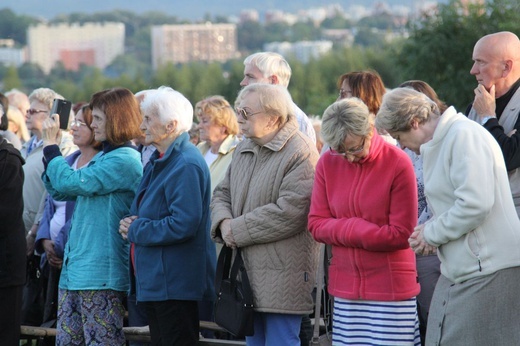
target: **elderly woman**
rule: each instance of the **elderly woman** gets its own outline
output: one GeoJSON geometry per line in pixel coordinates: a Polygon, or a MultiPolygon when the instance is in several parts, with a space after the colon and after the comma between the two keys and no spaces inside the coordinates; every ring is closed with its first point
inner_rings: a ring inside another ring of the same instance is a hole
{"type": "Polygon", "coordinates": [[[216,259],[214,247],[209,235],[210,217],[209,206],[211,195],[209,170],[201,154],[189,140],[188,132],[192,125],[193,109],[189,101],[180,93],[168,87],[162,87],[154,91],[148,91],[141,105],[143,116],[141,127],[145,134],[145,144],[155,146],[157,150],[152,156],[145,170],[143,179],[132,205],[129,216],[120,221],[120,233],[132,243],[131,257],[136,283],[137,300],[144,303],[150,328],[152,345],[197,345],[199,337],[199,323],[197,302],[207,297],[214,297],[213,283],[216,259]]]}
{"type": "Polygon", "coordinates": [[[334,102],[323,114],[322,137],[332,148],[322,155],[317,165],[309,218],[309,229],[316,240],[332,246],[332,260],[329,267],[329,280],[328,291],[334,298],[333,345],[341,345],[349,343],[372,344],[420,345],[415,296],[419,293],[415,263],[415,253],[409,248],[408,239],[417,221],[417,197],[415,176],[410,159],[401,149],[384,141],[374,128],[374,121],[366,105],[356,97],[334,102]]]}
{"type": "MultiPolygon", "coordinates": [[[[436,253],[432,253],[426,255],[416,254],[418,278],[421,290],[417,298],[417,306],[420,326],[421,342],[424,346],[427,327],[427,322],[431,301],[436,284],[440,275],[440,262],[436,253]]],[[[410,158],[411,158],[416,176],[418,191],[418,225],[422,224],[431,218],[432,214],[430,208],[428,208],[426,198],[424,191],[423,166],[422,157],[407,148],[403,148],[410,158]]],[[[409,87],[424,94],[437,104],[442,114],[447,108],[446,104],[440,100],[437,94],[429,84],[420,80],[410,80],[402,83],[399,87],[409,87]]]]}
{"type": "Polygon", "coordinates": [[[69,237],[66,245],[59,285],[57,336],[56,345],[126,345],[122,328],[124,314],[123,299],[129,287],[128,272],[128,245],[118,234],[119,220],[127,214],[142,175],[142,168],[139,154],[131,144],[130,140],[140,135],[139,123],[142,119],[137,101],[129,89],[115,88],[102,91],[93,95],[90,104],[93,119],[90,126],[94,133],[95,140],[103,143],[103,151],[94,156],[87,166],[77,170],[70,166],[59,152],[59,116],[55,114],[43,124],[44,154],[46,169],[42,178],[49,193],[56,200],[76,200],[69,237]]]}
{"type": "Polygon", "coordinates": [[[471,121],[451,107],[441,114],[437,104],[423,94],[408,88],[398,88],[385,95],[377,120],[378,125],[386,129],[401,145],[421,154],[423,160],[425,193],[434,216],[426,223],[417,227],[410,239],[410,244],[417,253],[430,253],[437,249],[441,264],[441,274],[433,295],[428,323],[431,327],[427,329],[426,344],[461,345],[516,345],[520,339],[520,331],[516,326],[520,303],[518,296],[520,285],[520,222],[516,214],[508,182],[506,167],[499,146],[491,135],[478,123],[471,121]]]}
{"type": "Polygon", "coordinates": [[[206,98],[195,105],[195,113],[199,121],[198,128],[201,142],[197,146],[204,157],[210,169],[211,179],[212,192],[218,184],[223,180],[228,167],[231,161],[233,153],[239,141],[236,135],[238,134],[238,123],[234,112],[229,102],[219,95],[206,98]]]}
{"type": "Polygon", "coordinates": [[[265,84],[250,84],[239,93],[240,102],[236,110],[240,129],[245,139],[237,146],[230,166],[223,181],[215,189],[212,204],[212,219],[211,234],[216,241],[225,242],[226,246],[240,248],[253,292],[254,306],[254,336],[246,337],[246,345],[300,345],[299,334],[302,315],[311,313],[313,308],[311,293],[314,286],[317,254],[317,246],[306,228],[314,170],[318,157],[315,145],[310,139],[299,131],[291,99],[286,89],[280,86],[265,84]]]}

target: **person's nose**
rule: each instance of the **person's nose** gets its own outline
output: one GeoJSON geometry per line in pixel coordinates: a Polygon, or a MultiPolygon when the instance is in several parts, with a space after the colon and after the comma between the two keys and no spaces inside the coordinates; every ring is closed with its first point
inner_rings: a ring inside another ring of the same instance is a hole
{"type": "Polygon", "coordinates": [[[475,62],[472,66],[471,71],[470,69],[470,74],[473,75],[474,75],[478,74],[478,70],[477,65],[475,62]]]}
{"type": "Polygon", "coordinates": [[[241,82],[240,81],[240,86],[244,87],[248,85],[248,83],[246,79],[246,78],[245,76],[241,82]]]}

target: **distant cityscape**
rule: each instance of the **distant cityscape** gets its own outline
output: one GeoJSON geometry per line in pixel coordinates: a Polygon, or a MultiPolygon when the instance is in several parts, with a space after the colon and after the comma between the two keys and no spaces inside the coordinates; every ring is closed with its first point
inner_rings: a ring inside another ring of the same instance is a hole
{"type": "MultiPolygon", "coordinates": [[[[227,23],[210,23],[152,25],[150,30],[151,52],[151,64],[154,70],[168,63],[174,64],[195,61],[211,62],[215,61],[222,62],[240,57],[243,47],[239,47],[237,36],[237,27],[246,23],[261,23],[265,26],[280,23],[291,26],[299,22],[309,23],[315,27],[320,27],[325,21],[337,18],[355,23],[367,18],[386,18],[389,22],[386,28],[371,27],[370,31],[385,41],[389,41],[407,36],[406,23],[422,14],[436,10],[437,2],[423,1],[414,8],[398,5],[390,6],[384,3],[378,3],[370,8],[358,5],[350,6],[347,10],[338,4],[310,8],[291,13],[278,10],[266,10],[262,17],[257,9],[242,10],[238,16],[231,16],[226,18],[227,23]]],[[[68,23],[50,24],[43,22],[27,28],[27,46],[21,47],[10,38],[0,38],[0,64],[18,67],[27,62],[37,64],[47,75],[59,61],[67,70],[78,70],[81,65],[94,66],[104,70],[117,56],[125,54],[125,24],[113,22],[93,23],[68,23]]],[[[330,51],[334,45],[350,46],[356,41],[357,29],[356,25],[349,27],[331,27],[322,29],[319,39],[294,42],[281,41],[265,42],[262,49],[272,51],[306,62],[330,51]]]]}

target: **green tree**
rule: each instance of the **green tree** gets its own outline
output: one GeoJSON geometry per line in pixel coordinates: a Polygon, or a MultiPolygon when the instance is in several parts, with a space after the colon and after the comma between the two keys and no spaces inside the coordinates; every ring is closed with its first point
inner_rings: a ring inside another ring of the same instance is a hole
{"type": "Polygon", "coordinates": [[[473,90],[476,85],[475,77],[469,74],[472,64],[472,53],[474,45],[479,38],[487,34],[504,30],[508,30],[518,33],[520,29],[520,3],[516,0],[496,0],[480,4],[464,5],[459,1],[452,1],[446,5],[439,5],[439,11],[422,18],[412,25],[410,38],[405,42],[399,54],[398,65],[401,69],[403,79],[420,79],[429,83],[447,104],[455,105],[458,110],[463,111],[473,98],[473,90]]]}
{"type": "Polygon", "coordinates": [[[16,15],[11,9],[5,8],[0,11],[0,38],[11,38],[16,42],[23,45],[26,44],[26,33],[29,26],[37,23],[41,21],[37,19],[29,16],[22,15],[20,16],[16,15]]]}
{"type": "Polygon", "coordinates": [[[18,89],[22,87],[22,82],[20,78],[19,77],[16,67],[12,66],[11,66],[9,67],[8,67],[5,75],[3,79],[3,87],[5,90],[9,90],[14,88],[18,89]]]}

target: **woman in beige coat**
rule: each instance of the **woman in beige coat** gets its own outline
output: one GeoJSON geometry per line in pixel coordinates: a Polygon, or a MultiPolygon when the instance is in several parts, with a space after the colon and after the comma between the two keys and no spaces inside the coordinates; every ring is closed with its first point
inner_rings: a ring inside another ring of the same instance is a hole
{"type": "Polygon", "coordinates": [[[239,95],[239,106],[236,110],[240,129],[245,139],[237,146],[231,164],[223,181],[215,189],[212,204],[212,237],[230,247],[240,247],[253,292],[255,312],[254,336],[245,338],[247,345],[300,345],[299,334],[302,315],[311,313],[313,308],[311,293],[315,280],[314,276],[317,256],[317,245],[306,228],[315,167],[318,157],[315,144],[299,131],[290,96],[285,88],[267,84],[253,84],[244,88],[239,95]]]}

